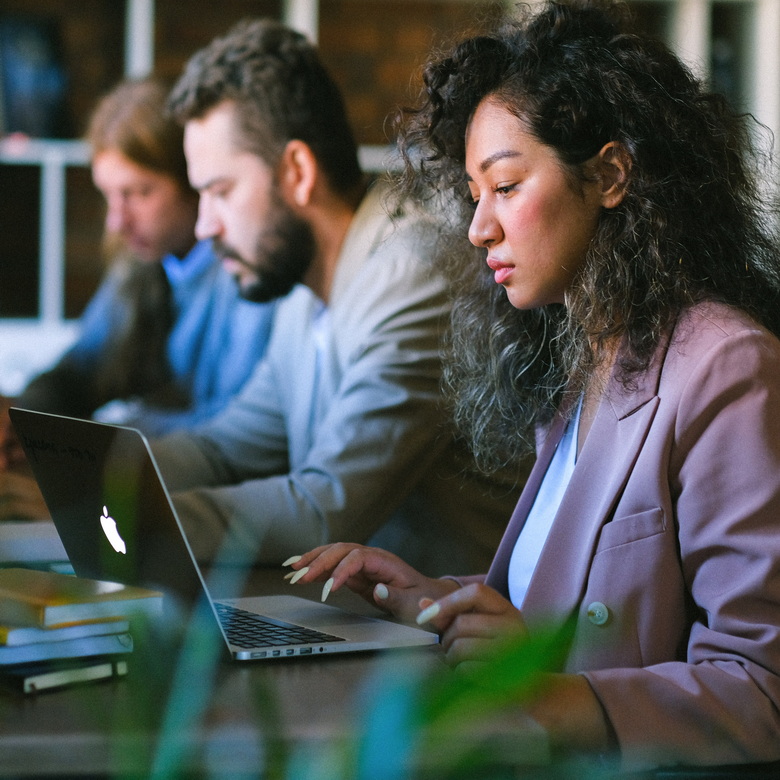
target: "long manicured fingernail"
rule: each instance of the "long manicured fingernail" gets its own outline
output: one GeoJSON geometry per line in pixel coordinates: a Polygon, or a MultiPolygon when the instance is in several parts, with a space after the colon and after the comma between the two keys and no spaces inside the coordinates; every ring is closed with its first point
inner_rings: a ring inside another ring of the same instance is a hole
{"type": "Polygon", "coordinates": [[[388,589],[386,585],[380,583],[375,586],[374,593],[375,597],[380,600],[384,600],[388,598],[389,594],[388,589]]]}
{"type": "Polygon", "coordinates": [[[295,572],[291,578],[289,583],[294,584],[302,578],[309,571],[309,567],[303,567],[303,568],[295,572]]]}
{"type": "Polygon", "coordinates": [[[303,556],[299,555],[295,555],[290,557],[282,563],[283,567],[289,566],[301,560],[303,556]]]}
{"type": "Polygon", "coordinates": [[[334,580],[331,576],[326,582],[323,587],[321,598],[321,602],[325,602],[327,598],[331,591],[332,587],[334,583],[334,580]]]}
{"type": "Polygon", "coordinates": [[[428,622],[439,614],[440,610],[440,606],[438,603],[434,603],[419,613],[416,619],[416,623],[421,625],[428,622]]]}
{"type": "Polygon", "coordinates": [[[286,573],[283,578],[286,580],[290,580],[297,572],[296,571],[293,571],[286,573]]]}

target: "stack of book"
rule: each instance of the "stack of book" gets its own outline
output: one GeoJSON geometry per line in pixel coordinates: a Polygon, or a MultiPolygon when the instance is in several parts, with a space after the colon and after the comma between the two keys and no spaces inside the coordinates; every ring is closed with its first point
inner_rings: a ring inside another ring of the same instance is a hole
{"type": "Polygon", "coordinates": [[[0,569],[0,685],[29,693],[73,683],[122,675],[127,672],[127,656],[133,649],[132,627],[139,618],[155,619],[162,611],[162,594],[156,591],[53,572],[19,568],[0,569]]]}

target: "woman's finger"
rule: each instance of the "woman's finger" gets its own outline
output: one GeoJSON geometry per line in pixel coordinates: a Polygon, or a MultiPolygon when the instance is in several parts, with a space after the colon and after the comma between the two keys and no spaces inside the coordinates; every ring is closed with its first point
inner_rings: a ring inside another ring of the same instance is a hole
{"type": "Polygon", "coordinates": [[[417,623],[423,623],[430,622],[442,631],[459,615],[466,612],[477,612],[489,614],[502,614],[508,611],[518,612],[511,603],[493,589],[481,584],[469,584],[452,592],[424,609],[417,617],[417,623]]]}
{"type": "Polygon", "coordinates": [[[484,663],[494,645],[494,640],[488,639],[481,639],[470,637],[459,637],[444,648],[445,660],[449,666],[464,668],[466,664],[484,663]]]}

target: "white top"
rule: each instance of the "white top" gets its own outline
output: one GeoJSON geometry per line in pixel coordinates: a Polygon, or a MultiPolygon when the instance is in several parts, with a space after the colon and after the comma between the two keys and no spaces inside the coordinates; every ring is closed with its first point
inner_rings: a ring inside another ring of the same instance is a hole
{"type": "Polygon", "coordinates": [[[531,578],[574,469],[576,461],[578,432],[582,404],[580,400],[574,416],[569,422],[551,460],[529,514],[516,542],[509,565],[508,578],[510,600],[518,609],[522,606],[531,578]]]}

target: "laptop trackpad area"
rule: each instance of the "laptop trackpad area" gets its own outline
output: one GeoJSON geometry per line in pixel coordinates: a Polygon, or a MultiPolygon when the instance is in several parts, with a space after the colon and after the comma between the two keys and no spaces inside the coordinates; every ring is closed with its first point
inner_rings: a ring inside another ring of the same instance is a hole
{"type": "Polygon", "coordinates": [[[431,644],[438,642],[438,635],[416,628],[398,624],[388,620],[354,614],[340,608],[289,595],[275,595],[219,600],[225,603],[259,614],[319,631],[337,635],[349,641],[377,641],[382,645],[389,647],[402,645],[431,644]]]}

